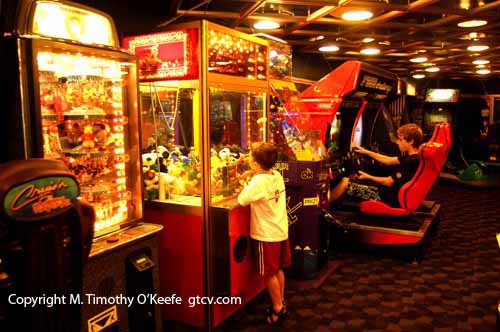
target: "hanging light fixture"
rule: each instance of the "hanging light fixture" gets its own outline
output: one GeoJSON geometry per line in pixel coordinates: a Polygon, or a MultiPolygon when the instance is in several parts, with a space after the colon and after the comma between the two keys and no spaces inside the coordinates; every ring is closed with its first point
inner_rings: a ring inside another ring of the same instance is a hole
{"type": "Polygon", "coordinates": [[[376,55],[380,53],[382,51],[379,48],[371,47],[367,48],[365,48],[360,51],[361,54],[368,55],[376,55]]]}
{"type": "Polygon", "coordinates": [[[372,17],[373,15],[374,14],[370,11],[366,10],[351,10],[353,11],[348,11],[344,13],[341,15],[342,19],[349,21],[359,21],[366,20],[372,17]]]}
{"type": "Polygon", "coordinates": [[[472,63],[476,65],[484,65],[490,63],[490,61],[485,59],[476,59],[478,60],[474,60],[472,63]]]}
{"type": "Polygon", "coordinates": [[[336,45],[324,45],[320,47],[319,48],[318,50],[322,52],[334,52],[339,51],[339,47],[336,45]]]}
{"type": "Polygon", "coordinates": [[[468,51],[477,52],[483,51],[489,49],[489,46],[487,45],[471,45],[467,47],[467,49],[468,51]]]}
{"type": "Polygon", "coordinates": [[[457,25],[460,27],[467,28],[478,27],[486,25],[488,22],[485,20],[471,20],[467,21],[463,21],[458,23],[457,25]]]}
{"type": "Polygon", "coordinates": [[[488,69],[480,69],[475,72],[478,74],[485,75],[490,73],[492,72],[488,69]]]}
{"type": "Polygon", "coordinates": [[[440,70],[440,68],[438,67],[429,67],[425,69],[425,71],[430,72],[439,72],[440,70]]]}
{"type": "Polygon", "coordinates": [[[267,20],[262,20],[254,23],[253,27],[256,29],[261,30],[265,30],[276,29],[280,27],[279,23],[273,21],[267,20]]]}
{"type": "Polygon", "coordinates": [[[416,57],[409,60],[412,62],[417,63],[419,63],[425,62],[429,59],[426,57],[416,57]]]}

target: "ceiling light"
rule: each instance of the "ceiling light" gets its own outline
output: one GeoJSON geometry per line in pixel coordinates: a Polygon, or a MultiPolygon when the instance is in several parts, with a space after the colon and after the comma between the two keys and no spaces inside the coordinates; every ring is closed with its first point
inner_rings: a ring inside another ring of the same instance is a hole
{"type": "Polygon", "coordinates": [[[459,5],[461,9],[469,10],[471,5],[470,0],[460,0],[460,4],[459,5]]]}
{"type": "Polygon", "coordinates": [[[409,60],[412,62],[417,63],[419,63],[425,62],[429,59],[426,57],[416,57],[409,60]]]}
{"type": "Polygon", "coordinates": [[[319,47],[319,51],[324,52],[334,52],[339,51],[339,47],[336,45],[326,45],[319,47]]]}
{"type": "Polygon", "coordinates": [[[373,13],[369,11],[365,10],[355,10],[357,11],[352,11],[346,12],[341,16],[343,20],[352,21],[360,21],[368,19],[372,17],[373,13]]]}
{"type": "Polygon", "coordinates": [[[411,76],[416,79],[420,79],[425,78],[425,74],[415,74],[411,76]]]}
{"type": "Polygon", "coordinates": [[[480,59],[476,59],[478,60],[474,60],[472,63],[476,65],[484,65],[490,63],[490,61],[488,60],[480,59]]]}
{"type": "Polygon", "coordinates": [[[480,69],[475,72],[478,74],[479,74],[483,75],[491,73],[492,72],[488,69],[480,69]]]}
{"type": "Polygon", "coordinates": [[[470,21],[465,21],[458,23],[458,26],[461,27],[467,28],[483,26],[487,24],[488,22],[485,20],[468,20],[470,21]]]}
{"type": "Polygon", "coordinates": [[[380,53],[380,49],[376,48],[365,48],[361,50],[360,53],[366,55],[375,55],[380,53]]]}
{"type": "Polygon", "coordinates": [[[315,36],[308,39],[311,42],[319,41],[324,39],[326,37],[322,35],[317,35],[319,36],[315,36]]]}
{"type": "Polygon", "coordinates": [[[485,45],[470,45],[472,46],[468,46],[467,49],[469,51],[479,52],[482,51],[489,49],[489,46],[485,45]]]}
{"type": "Polygon", "coordinates": [[[256,29],[263,30],[276,29],[280,27],[279,23],[272,21],[265,20],[263,21],[258,21],[252,26],[256,29]]]}
{"type": "Polygon", "coordinates": [[[484,64],[483,64],[476,65],[476,68],[486,68],[486,65],[484,64]]]}
{"type": "Polygon", "coordinates": [[[369,43],[375,40],[375,39],[370,37],[367,37],[363,38],[362,42],[365,43],[369,43]]]}
{"type": "Polygon", "coordinates": [[[430,72],[436,72],[440,71],[439,67],[428,67],[430,68],[426,68],[425,71],[430,72]]]}

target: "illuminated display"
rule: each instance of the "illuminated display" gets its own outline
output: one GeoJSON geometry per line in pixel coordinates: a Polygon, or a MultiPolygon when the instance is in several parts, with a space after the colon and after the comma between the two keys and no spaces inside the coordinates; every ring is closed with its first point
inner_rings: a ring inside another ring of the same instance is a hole
{"type": "Polygon", "coordinates": [[[428,102],[458,102],[459,90],[453,89],[428,89],[426,95],[425,101],[428,102]]]}
{"type": "Polygon", "coordinates": [[[148,81],[166,79],[197,79],[198,75],[198,29],[187,29],[133,37],[124,39],[124,46],[139,58],[139,76],[142,81],[148,81]]]}
{"type": "Polygon", "coordinates": [[[214,30],[209,30],[209,41],[208,52],[209,66],[208,70],[213,73],[217,73],[245,77],[250,79],[267,80],[267,46],[261,45],[237,36],[227,34],[214,30]]]}
{"type": "Polygon", "coordinates": [[[88,55],[44,51],[37,54],[41,114],[42,118],[43,150],[45,158],[58,159],[62,160],[74,174],[81,188],[81,196],[93,205],[96,215],[95,230],[96,234],[103,230],[117,227],[132,215],[130,183],[126,177],[130,176],[128,163],[130,158],[127,149],[127,135],[128,119],[124,108],[126,93],[124,88],[128,81],[128,73],[133,64],[88,55]]]}
{"type": "Polygon", "coordinates": [[[41,1],[36,4],[33,21],[33,33],[43,36],[71,40],[86,44],[93,44],[119,47],[116,41],[111,21],[106,17],[97,13],[74,7],[58,3],[41,1]]]}

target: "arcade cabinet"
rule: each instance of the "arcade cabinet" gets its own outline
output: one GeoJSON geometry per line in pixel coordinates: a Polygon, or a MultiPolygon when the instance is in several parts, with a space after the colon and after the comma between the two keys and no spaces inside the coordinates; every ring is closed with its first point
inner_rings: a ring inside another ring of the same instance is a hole
{"type": "MultiPolygon", "coordinates": [[[[337,180],[360,168],[377,166],[368,164],[350,151],[354,144],[359,144],[382,153],[395,155],[395,133],[392,128],[391,119],[387,111],[387,103],[397,96],[398,78],[391,73],[373,66],[357,61],[347,61],[304,91],[299,97],[298,105],[301,115],[298,120],[319,128],[326,139],[331,162],[330,175],[333,186],[337,180]]],[[[405,219],[395,218],[389,215],[394,211],[386,210],[388,216],[378,216],[372,217],[373,213],[359,213],[359,206],[354,207],[355,211],[344,212],[337,208],[327,215],[327,219],[336,223],[342,234],[351,236],[351,240],[369,244],[413,244],[421,242],[427,231],[431,222],[436,216],[440,206],[433,203],[426,221],[409,222],[405,219]]],[[[363,212],[371,212],[369,208],[363,212]]]]}
{"type": "MultiPolygon", "coordinates": [[[[142,187],[138,138],[139,122],[137,99],[136,58],[120,49],[113,21],[108,15],[85,6],[65,1],[9,1],[5,3],[14,14],[6,18],[0,39],[3,59],[6,64],[2,73],[5,86],[0,134],[3,143],[0,148],[1,162],[37,158],[62,161],[70,170],[80,186],[79,196],[89,202],[95,212],[94,237],[87,265],[83,272],[83,292],[97,296],[136,295],[138,291],[156,292],[159,287],[158,280],[157,232],[162,228],[158,225],[142,223],[142,187]]],[[[81,331],[112,330],[161,332],[161,322],[157,305],[129,307],[125,304],[95,305],[83,302],[81,331]]]]}
{"type": "Polygon", "coordinates": [[[73,173],[60,161],[34,159],[8,162],[0,165],[0,295],[3,303],[0,307],[0,330],[5,331],[11,330],[15,325],[16,330],[28,332],[39,331],[42,325],[45,332],[79,331],[82,313],[81,306],[70,303],[70,298],[83,297],[82,292],[83,274],[92,242],[94,211],[90,205],[77,198],[80,192],[78,183],[73,173]],[[17,305],[7,304],[7,300],[17,303],[18,297],[30,297],[37,298],[41,304],[26,308],[21,303],[17,305]]]}
{"type": "Polygon", "coordinates": [[[168,31],[124,39],[126,47],[139,57],[139,65],[142,123],[142,138],[144,183],[147,200],[145,204],[145,217],[165,227],[160,236],[161,278],[161,294],[165,296],[176,294],[184,299],[181,305],[163,305],[163,318],[202,328],[215,327],[264,289],[250,258],[249,226],[250,208],[238,206],[236,198],[246,180],[244,174],[248,169],[249,148],[253,142],[266,141],[266,111],[268,88],[268,46],[265,40],[205,21],[195,21],[170,27],[168,31]],[[238,303],[190,306],[188,299],[197,296],[236,296],[242,299],[238,303]]]}
{"type": "Polygon", "coordinates": [[[290,45],[274,40],[269,40],[270,48],[270,104],[268,116],[269,126],[269,141],[275,143],[279,151],[279,161],[275,167],[282,174],[286,187],[287,205],[289,224],[289,237],[292,253],[292,266],[286,271],[288,277],[300,279],[311,279],[316,277],[327,260],[327,238],[323,228],[321,208],[328,207],[328,184],[327,179],[328,171],[325,160],[326,152],[321,135],[318,130],[311,128],[304,128],[295,126],[295,106],[299,93],[295,85],[291,80],[292,70],[292,53],[290,45]]]}

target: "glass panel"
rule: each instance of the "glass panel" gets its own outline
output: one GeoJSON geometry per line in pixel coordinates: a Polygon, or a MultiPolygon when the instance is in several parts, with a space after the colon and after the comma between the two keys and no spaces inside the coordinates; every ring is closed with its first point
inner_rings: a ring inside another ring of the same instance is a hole
{"type": "Polygon", "coordinates": [[[250,169],[248,162],[249,150],[253,142],[263,141],[266,124],[264,116],[266,94],[262,93],[233,91],[214,88],[210,88],[210,97],[209,101],[210,113],[211,165],[211,191],[212,202],[217,202],[226,198],[233,197],[240,192],[243,186],[243,174],[250,169]]]}
{"type": "Polygon", "coordinates": [[[146,199],[181,204],[201,206],[201,168],[199,148],[200,144],[199,133],[200,114],[199,107],[199,90],[197,86],[197,81],[166,81],[140,84],[142,124],[142,158],[146,199]]]}
{"type": "Polygon", "coordinates": [[[208,48],[209,62],[209,66],[208,70],[213,73],[217,73],[245,77],[250,79],[267,80],[267,46],[261,45],[239,37],[214,30],[209,30],[209,44],[208,48]]]}
{"type": "Polygon", "coordinates": [[[95,209],[97,217],[95,227],[96,235],[106,229],[115,228],[121,223],[137,216],[132,203],[132,191],[135,186],[131,175],[129,150],[132,145],[130,141],[128,121],[128,84],[135,86],[135,82],[130,82],[130,70],[135,71],[135,64],[83,54],[71,54],[61,51],[39,51],[37,57],[43,137],[44,158],[62,159],[73,172],[79,181],[82,197],[89,201],[95,209]]]}

